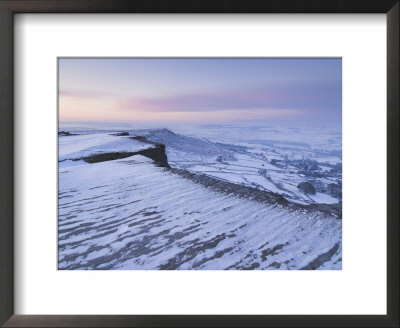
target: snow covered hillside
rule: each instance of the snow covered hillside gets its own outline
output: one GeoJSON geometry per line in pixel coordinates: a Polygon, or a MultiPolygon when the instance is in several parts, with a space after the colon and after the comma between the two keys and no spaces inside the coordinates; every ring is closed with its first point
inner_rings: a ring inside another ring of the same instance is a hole
{"type": "Polygon", "coordinates": [[[194,172],[200,172],[216,178],[257,189],[279,193],[290,201],[302,204],[326,203],[331,204],[340,203],[342,196],[341,132],[341,130],[318,126],[283,128],[253,127],[249,128],[243,127],[205,126],[198,130],[194,129],[188,130],[193,136],[188,136],[176,133],[166,129],[131,131],[137,135],[143,135],[149,140],[165,144],[169,163],[173,167],[185,169],[194,172]],[[301,188],[305,184],[309,185],[308,189],[301,188]]]}
{"type": "MultiPolygon", "coordinates": [[[[59,220],[58,224],[59,252],[59,269],[210,269],[214,270],[231,269],[342,269],[342,225],[341,216],[333,205],[318,205],[315,200],[295,203],[275,200],[283,199],[281,193],[272,193],[272,188],[254,188],[254,184],[242,185],[247,176],[263,168],[276,174],[272,180],[283,180],[286,175],[286,168],[279,170],[266,161],[262,162],[260,157],[253,157],[247,146],[236,144],[225,144],[196,137],[182,136],[167,130],[129,132],[130,136],[107,133],[90,133],[79,135],[59,135],[59,220]],[[216,172],[232,171],[231,177],[223,180],[216,174],[209,174],[209,168],[216,172]],[[160,156],[167,151],[169,165],[160,165],[160,156]],[[132,139],[131,136],[144,136],[148,139],[132,139]],[[109,154],[126,154],[115,158],[109,154]],[[87,160],[100,155],[95,162],[87,160]],[[166,149],[159,145],[166,142],[166,149]],[[213,158],[214,162],[209,163],[208,158],[213,158]],[[186,156],[187,163],[181,157],[186,156]],[[195,169],[203,166],[207,169],[195,169]]],[[[296,190],[292,197],[302,192],[296,190]]]]}

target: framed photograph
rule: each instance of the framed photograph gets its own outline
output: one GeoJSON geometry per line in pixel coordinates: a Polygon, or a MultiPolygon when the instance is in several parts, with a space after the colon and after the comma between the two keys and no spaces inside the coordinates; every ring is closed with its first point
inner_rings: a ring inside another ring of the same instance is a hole
{"type": "Polygon", "coordinates": [[[58,59],[59,104],[58,159],[58,270],[342,270],[342,117],[342,67],[341,58],[192,58],[77,58],[63,57],[58,59]]]}
{"type": "Polygon", "coordinates": [[[54,326],[98,327],[103,326],[244,326],[289,327],[357,326],[398,327],[398,289],[399,105],[399,1],[289,1],[210,3],[111,1],[0,1],[1,29],[2,142],[1,175],[1,322],[5,327],[54,326]]]}

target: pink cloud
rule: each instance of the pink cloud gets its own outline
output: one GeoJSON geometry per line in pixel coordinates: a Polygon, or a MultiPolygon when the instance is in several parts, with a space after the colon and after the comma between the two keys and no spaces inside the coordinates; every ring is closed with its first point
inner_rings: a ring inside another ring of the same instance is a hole
{"type": "Polygon", "coordinates": [[[60,89],[59,92],[59,96],[62,97],[68,97],[80,99],[95,99],[114,96],[114,95],[107,92],[102,91],[98,90],[78,90],[64,89],[60,89]]]}
{"type": "MultiPolygon", "coordinates": [[[[245,109],[276,108],[287,108],[288,101],[294,106],[293,96],[279,91],[274,92],[261,90],[234,90],[214,92],[204,93],[196,93],[177,95],[169,97],[149,98],[134,97],[126,99],[121,102],[121,107],[125,109],[138,110],[143,110],[159,112],[171,112],[192,111],[190,112],[217,110],[245,109]]],[[[300,97],[295,97],[299,100],[300,97]]]]}

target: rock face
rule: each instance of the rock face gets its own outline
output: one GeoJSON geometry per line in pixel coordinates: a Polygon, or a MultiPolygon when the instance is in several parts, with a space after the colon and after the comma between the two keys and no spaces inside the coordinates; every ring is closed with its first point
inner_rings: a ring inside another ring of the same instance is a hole
{"type": "Polygon", "coordinates": [[[165,145],[161,144],[156,144],[155,147],[134,152],[112,152],[97,154],[81,158],[73,159],[76,160],[80,160],[82,159],[88,163],[92,164],[95,163],[125,158],[135,155],[142,155],[149,158],[153,160],[157,166],[169,168],[170,167],[168,163],[167,156],[165,152],[165,145]]]}
{"type": "Polygon", "coordinates": [[[82,158],[75,159],[75,160],[79,160],[83,159],[86,162],[91,164],[113,160],[120,159],[132,156],[136,153],[130,152],[108,152],[110,153],[106,153],[96,154],[82,158]]]}
{"type": "Polygon", "coordinates": [[[169,168],[170,166],[169,167],[167,156],[165,150],[165,145],[163,144],[155,144],[157,145],[153,148],[146,149],[138,152],[136,153],[145,156],[153,160],[154,160],[155,164],[161,167],[164,167],[169,168]]]}
{"type": "Polygon", "coordinates": [[[308,182],[302,182],[296,187],[301,190],[306,194],[312,194],[312,195],[316,194],[316,191],[314,187],[308,182]]]}

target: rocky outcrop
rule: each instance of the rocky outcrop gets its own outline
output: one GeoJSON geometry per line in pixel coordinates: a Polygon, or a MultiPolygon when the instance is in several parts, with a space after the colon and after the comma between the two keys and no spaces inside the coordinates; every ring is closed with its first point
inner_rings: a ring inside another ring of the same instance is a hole
{"type": "Polygon", "coordinates": [[[258,202],[265,203],[281,205],[285,206],[289,205],[289,201],[286,200],[282,195],[275,193],[261,190],[221,180],[204,174],[200,174],[187,171],[183,169],[171,168],[170,171],[183,177],[184,178],[192,181],[219,192],[222,192],[242,198],[253,200],[258,202]]]}
{"type": "MultiPolygon", "coordinates": [[[[73,159],[74,161],[81,160],[91,164],[101,162],[126,158],[132,156],[137,155],[141,155],[149,158],[153,160],[156,165],[162,167],[169,168],[169,166],[164,144],[152,142],[147,140],[143,137],[129,137],[140,141],[145,144],[149,144],[149,148],[133,152],[111,152],[95,154],[89,156],[73,159]]],[[[121,133],[110,134],[117,136],[129,136],[129,132],[119,132],[121,133]]]]}
{"type": "Polygon", "coordinates": [[[79,160],[83,160],[88,163],[92,164],[95,163],[108,161],[113,160],[120,159],[132,156],[136,153],[130,152],[110,152],[108,153],[104,153],[96,154],[82,158],[74,159],[75,161],[79,160]]]}
{"type": "Polygon", "coordinates": [[[119,132],[117,133],[113,133],[109,135],[118,136],[129,136],[129,133],[127,132],[119,132]]]}
{"type": "Polygon", "coordinates": [[[70,131],[59,131],[58,134],[58,136],[72,136],[77,135],[79,134],[75,134],[68,132],[70,131]]]}
{"type": "Polygon", "coordinates": [[[101,162],[120,159],[125,158],[136,155],[141,155],[152,159],[157,166],[169,168],[170,167],[168,163],[167,156],[165,152],[165,145],[159,144],[151,148],[146,149],[135,152],[112,152],[96,154],[85,157],[74,159],[75,161],[79,160],[83,160],[86,162],[91,164],[101,162]]]}
{"type": "Polygon", "coordinates": [[[165,150],[165,145],[161,144],[156,144],[154,148],[150,148],[140,151],[139,151],[135,154],[139,154],[149,158],[153,160],[157,166],[169,168],[170,166],[169,167],[167,156],[165,150]]]}

